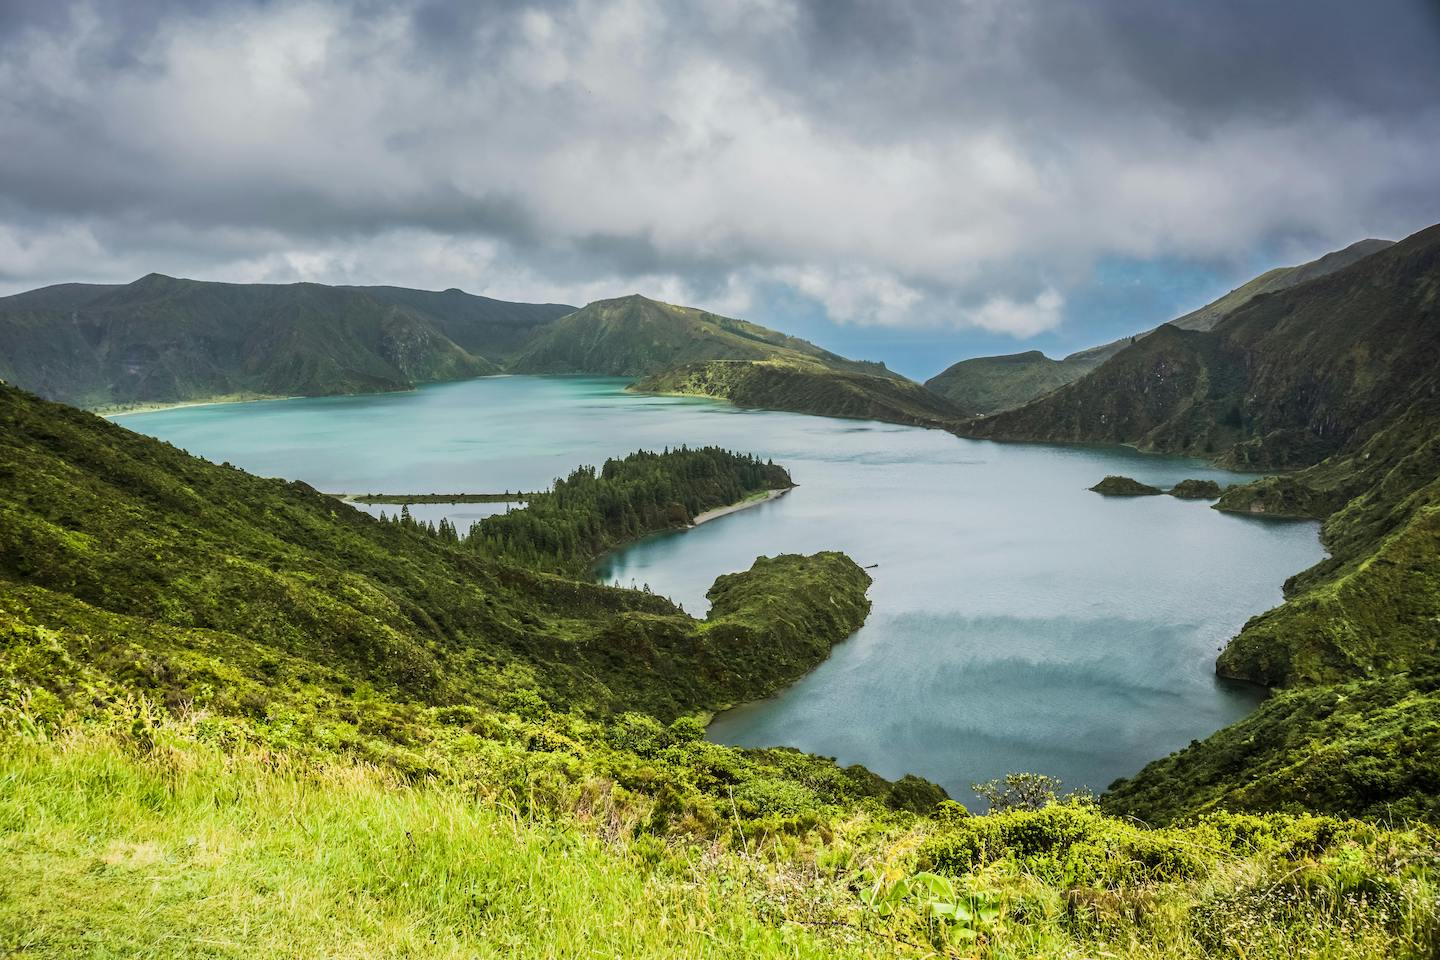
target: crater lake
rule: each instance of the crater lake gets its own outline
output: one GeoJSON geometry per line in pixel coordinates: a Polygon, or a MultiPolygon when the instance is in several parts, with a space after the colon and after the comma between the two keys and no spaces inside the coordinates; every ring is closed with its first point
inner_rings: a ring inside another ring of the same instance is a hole
{"type": "MultiPolygon", "coordinates": [[[[1249,479],[1190,460],[1150,456],[1123,449],[973,442],[936,430],[738,408],[711,400],[627,394],[623,378],[497,377],[429,386],[412,392],[187,407],[113,418],[205,458],[343,493],[452,493],[541,490],[571,469],[643,449],[714,444],[775,459],[800,486],[780,498],[687,530],[648,538],[599,561],[595,576],[606,582],[648,587],[703,617],[706,591],[717,575],[747,568],[757,555],[837,549],[869,568],[873,609],[865,626],[811,673],[774,697],[723,712],[709,726],[713,740],[744,746],[788,746],[866,766],[889,778],[912,772],[940,783],[956,798],[972,804],[971,783],[1029,770],[1096,790],[1252,711],[1264,692],[1215,678],[1213,657],[1248,618],[1280,603],[1282,581],[1323,557],[1315,523],[1267,521],[1221,514],[1200,503],[1167,497],[1105,498],[1086,489],[1108,474],[1124,474],[1163,488],[1188,477],[1234,483],[1249,479]]],[[[506,505],[457,503],[414,511],[425,520],[446,516],[461,527],[506,505]]]]}

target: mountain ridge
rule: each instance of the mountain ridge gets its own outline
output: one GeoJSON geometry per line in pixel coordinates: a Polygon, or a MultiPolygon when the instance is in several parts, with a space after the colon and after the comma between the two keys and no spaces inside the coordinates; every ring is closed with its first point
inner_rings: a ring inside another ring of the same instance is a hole
{"type": "Polygon", "coordinates": [[[850,360],[804,340],[746,321],[651,299],[637,293],[621,297],[597,301],[561,318],[536,337],[509,366],[510,372],[534,374],[585,373],[599,375],[646,377],[682,365],[713,360],[761,360],[779,358],[812,362],[835,369],[898,378],[882,364],[850,360]]]}
{"type": "Polygon", "coordinates": [[[639,380],[628,389],[638,392],[722,399],[744,408],[772,409],[826,416],[871,420],[946,429],[965,416],[965,412],[944,398],[933,394],[911,381],[830,368],[818,363],[769,359],[761,360],[714,360],[685,364],[639,380]]]}
{"type": "Polygon", "coordinates": [[[179,279],[153,273],[125,285],[61,284],[0,299],[0,377],[53,398],[91,407],[193,400],[232,395],[280,396],[338,394],[410,389],[419,383],[497,373],[500,365],[471,350],[489,339],[498,355],[513,347],[504,334],[508,327],[570,311],[569,306],[508,304],[477,297],[465,302],[469,316],[436,309],[433,300],[420,310],[414,297],[396,295],[395,288],[349,288],[312,284],[237,284],[179,279]],[[472,349],[460,346],[450,333],[467,342],[472,349]]]}
{"type": "MultiPolygon", "coordinates": [[[[1056,361],[1037,351],[962,360],[926,381],[925,386],[982,415],[1016,408],[1083,377],[1128,346],[1160,329],[1156,327],[1109,343],[1076,351],[1056,361]]],[[[1334,272],[1393,245],[1393,240],[1364,239],[1305,263],[1271,269],[1202,307],[1162,324],[1189,330],[1210,330],[1222,319],[1260,295],[1279,291],[1334,272]]]]}

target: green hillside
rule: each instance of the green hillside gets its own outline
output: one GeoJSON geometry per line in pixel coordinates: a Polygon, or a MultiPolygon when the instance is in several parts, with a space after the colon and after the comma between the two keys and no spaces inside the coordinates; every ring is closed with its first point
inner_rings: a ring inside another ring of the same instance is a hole
{"type": "Polygon", "coordinates": [[[576,310],[574,306],[559,304],[539,304],[504,301],[471,294],[452,288],[441,292],[389,286],[362,286],[346,288],[363,293],[380,302],[416,312],[434,323],[451,340],[466,351],[502,365],[521,349],[525,343],[551,322],[576,310]]]}
{"type": "Polygon", "coordinates": [[[1255,298],[1207,331],[1167,326],[1122,351],[1084,379],[1016,410],[972,421],[963,432],[993,438],[1130,443],[1145,449],[1210,457],[1221,464],[1249,469],[1300,468],[1293,472],[1226,490],[1216,507],[1250,515],[1321,518],[1329,558],[1287,582],[1285,604],[1251,620],[1218,657],[1217,670],[1226,677],[1305,689],[1115,786],[1110,808],[1161,821],[1208,806],[1264,808],[1302,806],[1352,814],[1373,813],[1381,807],[1426,812],[1437,774],[1436,752],[1425,747],[1434,725],[1434,689],[1416,677],[1440,644],[1440,303],[1440,227],[1432,227],[1343,269],[1288,289],[1255,298]]]}
{"type": "Polygon", "coordinates": [[[742,750],[705,742],[702,708],[762,695],[812,666],[865,618],[867,575],[839,553],[776,557],[716,580],[704,622],[645,591],[610,589],[498,558],[528,537],[536,558],[565,545],[564,531],[649,529],[642,506],[683,490],[678,512],[787,482],[782,468],[712,449],[635,455],[571,477],[542,498],[546,534],[497,524],[503,534],[466,545],[412,521],[382,522],[308,488],[207,463],[90,415],[0,386],[0,823],[0,950],[25,956],[814,957],[925,956],[1426,957],[1440,941],[1440,875],[1434,830],[1310,816],[1214,814],[1164,830],[1105,816],[1085,797],[1062,798],[1033,777],[987,787],[996,812],[974,817],[922,779],[893,781],[791,750],[742,750]]]}
{"type": "MultiPolygon", "coordinates": [[[[263,664],[283,664],[327,688],[370,686],[390,696],[425,703],[492,703],[518,685],[544,700],[600,715],[641,706],[663,717],[756,695],[813,663],[864,620],[866,575],[838,554],[769,559],[717,586],[734,599],[735,618],[696,622],[659,597],[562,579],[506,564],[413,525],[386,524],[302,485],[263,480],[191,458],[168,446],[6,387],[0,389],[3,458],[0,462],[0,567],[7,609],[54,630],[82,625],[98,646],[87,647],[85,663],[102,665],[136,655],[174,661],[156,670],[157,694],[173,700],[193,697],[213,668],[205,652],[224,651],[242,661],[250,683],[270,686],[263,664]],[[748,633],[745,583],[762,584],[793,611],[785,626],[767,623],[748,633]],[[150,652],[121,654],[138,643],[150,652]],[[808,661],[789,645],[803,645],[808,661]]],[[[747,458],[710,451],[711,470],[734,477],[694,503],[703,510],[785,480],[747,458]]],[[[691,470],[689,453],[678,453],[650,473],[649,493],[660,499],[666,472],[691,470]]]]}
{"type": "Polygon", "coordinates": [[[772,409],[827,416],[874,420],[922,426],[949,426],[964,416],[962,409],[907,380],[834,368],[819,362],[786,358],[753,361],[727,360],[687,364],[640,380],[630,389],[650,393],[716,397],[742,407],[772,409]]]}
{"type": "MultiPolygon", "coordinates": [[[[959,362],[927,381],[925,386],[955,402],[961,407],[985,415],[1015,408],[1083,377],[1140,338],[1147,336],[1148,332],[1074,353],[1060,360],[1052,360],[1039,351],[1003,356],[975,358],[959,362]]],[[[1195,311],[1171,321],[1168,325],[1182,329],[1208,331],[1227,316],[1260,295],[1277,292],[1334,272],[1392,245],[1392,241],[1367,239],[1302,265],[1273,269],[1195,311]]]]}
{"type": "Polygon", "coordinates": [[[419,383],[498,373],[496,359],[508,356],[538,325],[573,309],[562,305],[507,304],[452,291],[434,293],[387,288],[347,288],[308,284],[231,284],[180,280],[153,274],[125,286],[65,284],[0,299],[0,378],[51,398],[93,408],[228,397],[319,395],[408,389],[419,383]]]}
{"type": "Polygon", "coordinates": [[[1440,373],[1434,361],[1440,333],[1433,290],[1440,267],[1440,228],[1432,228],[1340,271],[1282,292],[1260,297],[1220,322],[1212,331],[1186,330],[1168,324],[1130,345],[1082,380],[1024,407],[975,420],[964,428],[968,435],[1014,439],[1130,443],[1147,450],[1207,456],[1227,465],[1258,469],[1307,466],[1360,444],[1430,395],[1440,373]]]}
{"type": "Polygon", "coordinates": [[[1211,303],[1171,321],[1172,325],[1183,329],[1210,330],[1221,320],[1260,295],[1277,292],[1325,276],[1393,245],[1393,241],[1378,239],[1365,239],[1306,263],[1295,266],[1275,268],[1251,280],[1211,303]]]}
{"type": "Polygon", "coordinates": [[[809,343],[742,320],[723,317],[694,308],[666,304],[637,295],[595,302],[557,321],[538,335],[507,368],[512,372],[534,374],[584,374],[644,377],[688,364],[712,360],[751,360],[784,359],[814,362],[829,368],[897,378],[880,364],[851,361],[809,343]]]}
{"type": "Polygon", "coordinates": [[[953,402],[961,408],[981,415],[1014,408],[1072,382],[1107,359],[1113,352],[1104,347],[1054,361],[1037,350],[1011,355],[974,358],[958,362],[924,383],[927,389],[953,402]]]}

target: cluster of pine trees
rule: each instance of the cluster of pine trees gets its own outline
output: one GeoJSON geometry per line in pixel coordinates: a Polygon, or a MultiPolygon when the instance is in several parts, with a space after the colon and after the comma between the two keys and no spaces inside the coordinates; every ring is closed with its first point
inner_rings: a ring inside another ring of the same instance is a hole
{"type": "MultiPolygon", "coordinates": [[[[524,508],[486,518],[472,525],[467,546],[486,555],[548,570],[572,570],[583,566],[608,549],[647,534],[689,524],[699,513],[738,502],[763,491],[788,488],[793,485],[787,470],[769,461],[711,446],[695,449],[683,447],[658,453],[641,450],[622,459],[608,459],[600,468],[582,467],[556,482],[551,491],[535,495],[524,508]]],[[[456,531],[451,527],[436,534],[452,538],[456,531]]]]}
{"type": "Polygon", "coordinates": [[[380,519],[395,523],[404,528],[426,532],[450,543],[459,544],[461,537],[459,531],[447,518],[442,517],[438,524],[415,519],[410,512],[408,504],[404,504],[398,513],[388,517],[383,510],[380,514],[380,519]]]}

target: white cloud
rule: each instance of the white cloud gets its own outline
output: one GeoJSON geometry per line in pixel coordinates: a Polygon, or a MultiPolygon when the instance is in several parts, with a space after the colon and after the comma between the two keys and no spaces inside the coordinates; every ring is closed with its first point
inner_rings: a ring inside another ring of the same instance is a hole
{"type": "Polygon", "coordinates": [[[963,324],[1025,338],[1060,325],[1068,293],[1103,256],[1246,257],[1259,243],[1298,238],[1315,253],[1369,234],[1397,235],[1440,217],[1432,160],[1440,146],[1440,107],[1417,107],[1404,123],[1356,107],[1317,102],[1250,110],[1265,91],[1252,89],[1224,111],[1177,102],[1068,17],[986,0],[920,13],[901,3],[868,11],[902,23],[843,29],[797,0],[724,0],[694,12],[652,0],[572,0],[509,10],[462,3],[436,40],[418,41],[410,6],[375,6],[363,14],[338,0],[172,12],[133,38],[114,40],[113,7],[95,0],[78,5],[72,26],[0,48],[0,283],[14,288],[63,279],[126,279],[152,269],[234,279],[306,279],[456,287],[515,298],[580,300],[635,290],[740,314],[754,302],[757,285],[779,281],[822,304],[836,322],[895,326],[963,324]],[[1073,78],[1050,73],[1057,44],[1078,58],[1073,78]],[[912,21],[920,27],[888,60],[885,43],[912,21]]]}
{"type": "Polygon", "coordinates": [[[1063,316],[1064,298],[1055,290],[1047,289],[1029,302],[1018,302],[1007,297],[992,297],[979,306],[961,312],[966,323],[990,332],[1009,334],[1020,339],[1058,328],[1063,316]]]}

